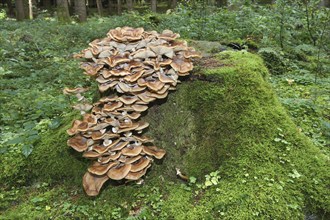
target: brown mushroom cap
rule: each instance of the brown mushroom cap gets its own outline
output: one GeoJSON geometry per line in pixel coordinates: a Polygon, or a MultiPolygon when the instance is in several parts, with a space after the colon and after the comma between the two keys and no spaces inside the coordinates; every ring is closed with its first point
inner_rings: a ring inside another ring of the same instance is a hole
{"type": "Polygon", "coordinates": [[[139,136],[133,135],[133,139],[134,138],[139,141],[143,143],[153,142],[154,140],[152,138],[144,136],[139,136]]]}
{"type": "Polygon", "coordinates": [[[143,157],[140,155],[136,155],[138,156],[130,157],[126,157],[124,161],[123,159],[123,163],[128,164],[129,164],[133,163],[143,157]]]}
{"type": "Polygon", "coordinates": [[[201,58],[201,54],[198,52],[191,50],[187,50],[189,51],[184,51],[183,56],[186,58],[201,58]]]}
{"type": "Polygon", "coordinates": [[[135,73],[125,76],[124,79],[125,80],[128,82],[136,82],[142,75],[145,71],[146,70],[141,69],[143,70],[138,71],[135,73]]]}
{"type": "Polygon", "coordinates": [[[111,148],[115,146],[119,143],[120,139],[118,139],[116,140],[107,146],[105,147],[106,146],[102,146],[98,145],[93,147],[93,150],[101,154],[107,151],[111,148]]]}
{"type": "Polygon", "coordinates": [[[118,98],[118,99],[125,104],[128,105],[132,104],[138,100],[139,99],[135,96],[134,96],[123,95],[118,98]]]}
{"type": "Polygon", "coordinates": [[[111,162],[107,164],[101,164],[98,162],[95,163],[91,166],[88,168],[88,170],[91,174],[100,175],[98,176],[106,174],[110,168],[114,167],[114,166],[118,165],[118,162],[111,162]]]}
{"type": "Polygon", "coordinates": [[[103,164],[110,163],[108,162],[117,160],[121,155],[121,153],[119,150],[118,152],[114,152],[112,153],[108,156],[103,156],[103,157],[99,159],[99,162],[103,164]]]}
{"type": "Polygon", "coordinates": [[[158,56],[162,56],[163,55],[169,58],[173,58],[174,54],[173,48],[169,47],[171,46],[161,45],[157,45],[159,46],[152,46],[148,47],[158,56]]]}
{"type": "Polygon", "coordinates": [[[108,177],[111,179],[116,180],[120,180],[124,178],[128,174],[130,170],[132,165],[130,164],[120,164],[110,169],[107,173],[108,177]]]}
{"type": "Polygon", "coordinates": [[[155,146],[143,146],[143,152],[147,154],[148,155],[153,156],[158,159],[161,159],[166,153],[166,151],[162,149],[160,149],[155,146]]]}
{"type": "Polygon", "coordinates": [[[93,106],[89,104],[85,103],[86,104],[77,104],[72,107],[77,110],[86,112],[87,111],[91,110],[93,106]]]}
{"type": "Polygon", "coordinates": [[[143,157],[137,161],[133,163],[132,162],[132,166],[130,172],[137,172],[144,169],[145,168],[149,165],[151,161],[150,159],[146,157],[143,157]]]}
{"type": "Polygon", "coordinates": [[[79,87],[71,89],[66,87],[66,88],[63,89],[63,93],[68,95],[82,93],[87,91],[88,89],[89,88],[85,88],[79,87]]]}
{"type": "Polygon", "coordinates": [[[88,130],[92,131],[96,131],[101,130],[109,126],[107,123],[98,123],[100,124],[96,124],[95,126],[90,127],[90,129],[88,130]]]}
{"type": "Polygon", "coordinates": [[[144,122],[142,121],[138,123],[138,127],[135,129],[136,131],[143,130],[143,129],[148,127],[149,125],[149,123],[148,122],[144,122]]]}
{"type": "Polygon", "coordinates": [[[76,150],[76,151],[80,152],[85,151],[88,147],[88,139],[87,139],[84,137],[80,135],[77,135],[71,138],[67,141],[68,146],[70,146],[76,150]]]}
{"type": "Polygon", "coordinates": [[[115,86],[120,82],[115,80],[114,81],[110,81],[106,83],[100,84],[99,86],[99,90],[100,92],[104,92],[108,90],[109,88],[113,88],[115,86]]]}
{"type": "Polygon", "coordinates": [[[103,185],[109,178],[107,175],[100,176],[94,175],[88,172],[86,172],[83,178],[83,186],[85,191],[88,196],[95,196],[99,194],[100,190],[103,185]]]}
{"type": "Polygon", "coordinates": [[[162,82],[158,80],[154,80],[150,81],[146,81],[148,82],[146,84],[148,88],[154,91],[157,91],[163,88],[165,84],[165,83],[162,82]]]}
{"type": "Polygon", "coordinates": [[[81,68],[85,70],[85,74],[90,75],[88,76],[93,76],[97,75],[99,70],[100,70],[105,66],[102,64],[91,63],[85,62],[80,65],[81,68]]]}
{"type": "Polygon", "coordinates": [[[83,153],[83,157],[92,159],[97,158],[101,156],[101,154],[94,151],[87,151],[83,153]]]}
{"type": "Polygon", "coordinates": [[[139,179],[146,174],[146,172],[151,165],[150,163],[149,165],[142,170],[141,170],[137,172],[130,172],[126,175],[125,179],[130,180],[137,180],[139,179]]]}
{"type": "Polygon", "coordinates": [[[87,122],[89,125],[95,125],[97,122],[97,117],[95,115],[89,114],[85,114],[83,118],[83,121],[87,122]]]}
{"type": "Polygon", "coordinates": [[[181,41],[177,40],[173,42],[172,41],[171,46],[175,52],[182,51],[183,51],[187,50],[188,46],[187,48],[187,42],[185,41],[181,41]]]}
{"type": "Polygon", "coordinates": [[[132,54],[133,58],[136,59],[146,59],[152,57],[156,57],[156,55],[153,51],[146,49],[139,49],[139,50],[133,53],[132,54]]]}
{"type": "Polygon", "coordinates": [[[176,56],[172,58],[174,59],[173,60],[171,64],[170,64],[171,66],[174,70],[179,72],[180,73],[186,73],[192,70],[193,69],[193,65],[188,59],[184,59],[180,57],[176,56]]]}
{"type": "Polygon", "coordinates": [[[141,39],[142,38],[142,34],[144,31],[144,29],[142,28],[138,28],[124,27],[122,28],[118,27],[115,29],[113,29],[108,32],[108,36],[112,38],[113,40],[121,42],[130,41],[136,41],[141,39]]]}
{"type": "Polygon", "coordinates": [[[138,112],[142,112],[147,110],[148,108],[149,107],[145,105],[141,105],[135,104],[130,107],[134,108],[132,109],[138,112]]]}
{"type": "Polygon", "coordinates": [[[134,112],[130,114],[127,114],[127,117],[133,120],[134,120],[138,119],[141,115],[141,114],[137,112],[134,112]]]}
{"type": "Polygon", "coordinates": [[[117,55],[114,56],[110,56],[112,57],[105,58],[104,62],[111,67],[114,67],[120,64],[129,62],[131,60],[125,56],[117,55]]]}
{"type": "Polygon", "coordinates": [[[172,32],[171,30],[165,30],[161,33],[163,34],[158,35],[158,37],[159,39],[163,39],[168,41],[172,41],[179,37],[180,37],[180,35],[172,32]]]}
{"type": "Polygon", "coordinates": [[[80,123],[77,127],[77,131],[84,132],[88,130],[89,126],[87,122],[84,121],[80,123]]]}
{"type": "Polygon", "coordinates": [[[173,75],[167,74],[163,72],[157,72],[158,77],[161,82],[166,83],[173,83],[177,82],[176,75],[173,75]]]}
{"type": "Polygon", "coordinates": [[[130,143],[128,142],[120,142],[118,143],[114,146],[109,149],[111,151],[117,151],[122,149],[130,143]]]}
{"type": "Polygon", "coordinates": [[[126,156],[132,156],[130,157],[136,156],[140,154],[142,150],[142,146],[136,146],[130,147],[133,145],[129,145],[127,146],[121,150],[122,154],[126,156]]]}
{"type": "Polygon", "coordinates": [[[80,123],[81,123],[83,122],[79,120],[75,120],[72,122],[72,126],[71,128],[67,130],[67,132],[70,136],[73,135],[77,133],[77,128],[80,123]]]}
{"type": "Polygon", "coordinates": [[[120,108],[123,104],[122,102],[114,102],[106,104],[105,104],[103,108],[103,111],[111,112],[115,110],[116,109],[120,108]]]}
{"type": "Polygon", "coordinates": [[[155,100],[156,100],[156,98],[148,96],[146,92],[144,92],[136,95],[143,101],[149,103],[155,100]]]}

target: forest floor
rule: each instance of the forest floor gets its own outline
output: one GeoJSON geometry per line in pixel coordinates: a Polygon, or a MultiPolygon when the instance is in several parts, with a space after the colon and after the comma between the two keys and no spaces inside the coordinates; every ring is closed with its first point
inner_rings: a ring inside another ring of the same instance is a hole
{"type": "MultiPolygon", "coordinates": [[[[71,24],[63,25],[53,21],[40,21],[19,23],[12,21],[5,21],[0,24],[0,131],[0,157],[1,165],[0,182],[0,219],[31,218],[63,219],[76,217],[94,219],[102,219],[106,216],[112,219],[142,219],[159,218],[168,219],[171,215],[175,216],[175,207],[170,206],[164,201],[170,201],[174,204],[187,204],[193,202],[207,206],[207,199],[211,192],[217,192],[222,189],[215,188],[209,191],[204,189],[210,187],[206,182],[200,181],[201,177],[196,176],[199,181],[197,186],[193,177],[188,184],[172,180],[161,188],[158,180],[152,180],[149,187],[143,189],[139,186],[129,186],[126,192],[121,185],[118,192],[112,189],[96,199],[84,197],[79,178],[87,165],[85,161],[81,161],[77,155],[71,156],[80,162],[65,161],[60,157],[53,164],[55,168],[64,167],[70,168],[65,175],[70,180],[61,179],[64,170],[46,170],[50,167],[40,167],[40,160],[48,160],[50,156],[36,154],[39,143],[47,143],[43,138],[50,134],[59,139],[66,139],[63,129],[78,114],[72,113],[70,100],[61,93],[63,88],[76,86],[95,87],[91,79],[86,78],[78,67],[78,62],[72,59],[72,54],[84,49],[92,39],[104,37],[108,29],[129,24],[127,21],[116,20],[109,25],[102,19],[95,19],[83,25],[71,24]],[[134,198],[134,202],[112,201],[111,196],[117,197],[134,198]],[[162,210],[168,210],[170,216],[162,215],[162,210]],[[184,199],[173,198],[173,195],[180,195],[184,199]],[[112,210],[100,210],[103,206],[112,210]],[[79,175],[74,173],[74,169],[78,170],[79,175]],[[104,203],[113,203],[110,207],[104,203]],[[116,195],[123,192],[126,195],[116,195]]],[[[303,74],[284,73],[277,75],[266,75],[265,81],[269,82],[279,101],[301,134],[307,136],[316,150],[318,156],[322,154],[321,164],[329,165],[330,150],[329,146],[330,128],[330,76],[316,76],[310,72],[303,74]]],[[[329,186],[329,183],[319,183],[320,179],[314,178],[315,194],[308,198],[313,201],[320,198],[319,205],[306,202],[310,207],[302,207],[302,200],[306,200],[295,187],[291,195],[296,196],[283,213],[293,213],[292,219],[302,219],[301,213],[320,219],[329,217],[330,207],[328,194],[324,190],[324,195],[319,197],[317,191],[323,192],[323,185],[329,186]]],[[[212,217],[229,218],[230,207],[243,206],[245,204],[220,203],[212,217]]],[[[220,57],[206,58],[199,69],[204,67],[211,70],[223,67],[220,57]]],[[[231,48],[211,43],[204,52],[209,55],[217,54],[221,50],[227,50],[231,48]]],[[[290,146],[279,127],[274,141],[290,146]]],[[[210,172],[205,177],[221,183],[219,172],[205,168],[210,172]]],[[[283,185],[277,183],[278,179],[267,178],[264,180],[269,187],[275,186],[282,190],[283,185]]],[[[290,175],[291,180],[299,182],[299,168],[295,167],[290,175]]],[[[260,215],[267,219],[267,214],[262,210],[250,210],[256,218],[260,215]]],[[[52,153],[52,146],[48,146],[49,154],[65,157],[73,152],[52,153]]],[[[203,48],[203,43],[189,40],[192,46],[203,48]]],[[[168,101],[172,104],[180,100],[181,93],[168,101]]],[[[250,175],[246,172],[240,181],[249,181],[250,175]]],[[[202,208],[189,215],[197,219],[202,208]]],[[[280,163],[290,164],[284,153],[280,163]]],[[[189,91],[189,85],[182,85],[181,92],[189,91]]],[[[205,85],[196,83],[196,87],[204,89],[205,85]]],[[[91,101],[94,97],[91,91],[87,96],[91,101]]],[[[282,210],[273,208],[274,213],[282,210]]],[[[162,168],[158,166],[157,171],[161,172],[162,168]]],[[[214,88],[219,94],[223,92],[214,88]]],[[[183,217],[184,212],[177,215],[183,217]]],[[[254,176],[256,183],[258,178],[254,176]]],[[[240,198],[242,202],[246,198],[240,198]]],[[[320,168],[320,172],[325,170],[320,168]]]]}

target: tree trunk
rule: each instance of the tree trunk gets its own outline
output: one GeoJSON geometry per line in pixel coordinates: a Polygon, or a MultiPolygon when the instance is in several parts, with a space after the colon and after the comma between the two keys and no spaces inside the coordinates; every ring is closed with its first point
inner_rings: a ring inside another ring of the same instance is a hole
{"type": "Polygon", "coordinates": [[[157,0],[151,0],[151,10],[154,12],[158,11],[157,10],[157,0]]]}
{"type": "Polygon", "coordinates": [[[65,22],[70,21],[70,16],[69,12],[68,1],[66,0],[57,0],[57,12],[58,20],[62,22],[65,22]]]}
{"type": "Polygon", "coordinates": [[[75,14],[78,15],[79,20],[80,22],[84,22],[87,21],[87,15],[86,4],[85,0],[75,0],[74,3],[75,14]]]}
{"type": "Polygon", "coordinates": [[[33,18],[33,7],[32,0],[30,0],[28,1],[29,5],[29,19],[32,20],[33,18]]]}
{"type": "Polygon", "coordinates": [[[114,5],[113,0],[108,0],[108,11],[109,15],[110,15],[114,14],[115,8],[115,3],[114,5]]]}
{"type": "Polygon", "coordinates": [[[48,10],[51,9],[51,0],[43,0],[42,3],[43,7],[48,10]]]}
{"type": "Polygon", "coordinates": [[[10,0],[6,0],[7,7],[8,9],[8,13],[6,13],[10,16],[8,17],[13,17],[14,15],[14,9],[12,3],[12,1],[10,0]]]}
{"type": "Polygon", "coordinates": [[[217,0],[217,6],[221,7],[229,5],[228,4],[228,0],[217,0]]]}
{"type": "Polygon", "coordinates": [[[330,7],[330,0],[323,0],[320,2],[320,6],[330,7]]]}
{"type": "Polygon", "coordinates": [[[127,9],[128,11],[132,11],[133,9],[133,1],[131,0],[127,0],[127,9]]]}
{"type": "Polygon", "coordinates": [[[27,0],[23,0],[24,9],[24,13],[25,19],[29,19],[29,1],[27,0]]]}
{"type": "Polygon", "coordinates": [[[16,17],[18,21],[21,21],[25,19],[24,1],[25,0],[17,0],[15,1],[16,9],[16,17]]]}
{"type": "Polygon", "coordinates": [[[177,4],[177,0],[171,0],[171,8],[174,8],[172,9],[176,8],[177,4]]]}
{"type": "Polygon", "coordinates": [[[103,6],[101,0],[96,0],[97,7],[99,16],[102,16],[103,12],[103,6]]]}
{"type": "Polygon", "coordinates": [[[117,0],[117,13],[119,16],[122,12],[122,0],[117,0]]]}

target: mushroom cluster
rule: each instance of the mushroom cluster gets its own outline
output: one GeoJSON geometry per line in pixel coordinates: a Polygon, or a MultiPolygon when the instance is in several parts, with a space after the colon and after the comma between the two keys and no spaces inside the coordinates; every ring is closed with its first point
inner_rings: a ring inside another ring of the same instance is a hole
{"type": "MultiPolygon", "coordinates": [[[[106,38],[93,40],[89,47],[74,57],[86,59],[80,66],[87,75],[94,77],[99,84],[99,90],[103,97],[97,102],[92,105],[82,104],[77,107],[83,114],[83,120],[74,120],[71,128],[66,131],[72,137],[66,143],[78,152],[83,152],[83,157],[95,160],[83,177],[83,185],[86,193],[90,196],[98,195],[103,184],[108,180],[138,180],[145,175],[154,158],[161,159],[166,154],[165,150],[155,147],[151,138],[142,135],[143,129],[147,128],[149,124],[140,120],[141,113],[148,109],[148,104],[157,99],[164,99],[170,90],[175,90],[178,82],[178,77],[187,75],[194,68],[190,59],[201,56],[192,48],[187,46],[186,41],[176,40],[180,35],[166,29],[160,34],[155,31],[146,32],[143,28],[118,27],[109,31],[106,38]]],[[[66,94],[75,94],[78,99],[82,99],[79,89],[73,90],[65,89],[66,94]]]]}

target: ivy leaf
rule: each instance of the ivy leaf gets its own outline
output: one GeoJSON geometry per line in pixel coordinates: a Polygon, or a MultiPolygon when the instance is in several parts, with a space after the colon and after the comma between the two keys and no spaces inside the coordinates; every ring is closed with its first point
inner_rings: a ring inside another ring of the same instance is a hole
{"type": "Polygon", "coordinates": [[[33,146],[31,145],[24,145],[22,149],[22,152],[25,157],[27,157],[31,154],[33,150],[33,146]]]}

